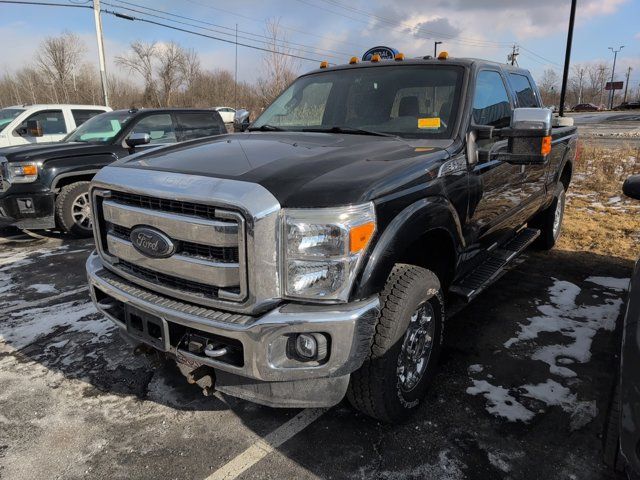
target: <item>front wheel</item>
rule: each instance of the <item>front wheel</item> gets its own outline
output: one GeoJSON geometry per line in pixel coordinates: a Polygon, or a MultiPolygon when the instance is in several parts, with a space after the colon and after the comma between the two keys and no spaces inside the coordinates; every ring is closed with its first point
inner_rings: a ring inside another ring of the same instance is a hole
{"type": "Polygon", "coordinates": [[[381,296],[381,311],[378,318],[370,353],[361,368],[352,374],[347,396],[350,402],[355,408],[372,417],[387,422],[394,422],[407,418],[416,410],[423,399],[435,373],[441,346],[444,316],[444,303],[438,279],[434,273],[426,269],[410,265],[397,264],[388,278],[381,296]]]}
{"type": "Polygon", "coordinates": [[[89,188],[90,182],[86,181],[81,181],[63,187],[56,199],[55,207],[57,223],[63,231],[77,237],[85,238],[92,236],[92,227],[91,212],[89,198],[89,188]]]}

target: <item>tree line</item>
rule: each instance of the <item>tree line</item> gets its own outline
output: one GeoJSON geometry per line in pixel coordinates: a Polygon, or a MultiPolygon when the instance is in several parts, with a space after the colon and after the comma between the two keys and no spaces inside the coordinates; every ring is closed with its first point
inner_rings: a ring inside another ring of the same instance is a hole
{"type": "MultiPolygon", "coordinates": [[[[233,106],[250,110],[255,114],[265,107],[296,77],[299,64],[296,59],[279,54],[288,52],[278,21],[269,21],[267,25],[267,47],[277,53],[268,53],[264,56],[258,79],[253,83],[240,81],[236,84],[233,73],[225,69],[210,70],[203,68],[198,53],[173,42],[168,43],[135,41],[130,44],[128,51],[115,58],[117,69],[111,69],[107,81],[110,106],[115,109],[126,108],[190,107],[203,108],[219,106],[233,106]]],[[[104,104],[100,76],[96,67],[85,59],[86,47],[78,35],[64,31],[61,35],[43,39],[30,63],[16,71],[0,75],[0,107],[18,104],[57,103],[104,104]]]]}
{"type": "MultiPolygon", "coordinates": [[[[567,83],[567,90],[565,100],[567,106],[573,106],[580,103],[590,103],[608,108],[610,91],[605,90],[606,83],[611,80],[612,66],[603,62],[594,63],[574,64],[571,68],[567,83]]],[[[545,70],[537,82],[544,104],[559,106],[561,85],[561,75],[551,68],[545,70]]],[[[627,94],[627,101],[640,99],[640,88],[634,88],[635,86],[629,84],[627,94]]],[[[624,97],[624,89],[616,90],[613,105],[615,106],[621,103],[624,97]]],[[[618,73],[617,78],[619,81],[620,73],[619,66],[616,70],[618,73]]]]}

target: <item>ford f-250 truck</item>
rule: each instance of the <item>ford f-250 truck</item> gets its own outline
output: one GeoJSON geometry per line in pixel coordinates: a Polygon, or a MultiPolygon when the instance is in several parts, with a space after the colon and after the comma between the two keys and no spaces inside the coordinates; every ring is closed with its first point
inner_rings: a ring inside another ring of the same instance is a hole
{"type": "Polygon", "coordinates": [[[97,250],[86,261],[90,290],[98,309],[119,325],[126,338],[173,358],[191,383],[270,406],[311,407],[335,405],[346,395],[356,408],[377,419],[395,422],[416,410],[435,374],[446,319],[460,300],[468,302],[499,276],[510,262],[532,242],[551,249],[560,234],[566,191],[570,182],[577,138],[574,126],[554,127],[551,111],[542,107],[538,90],[527,70],[475,59],[430,58],[382,60],[375,54],[370,61],[321,68],[300,77],[264,111],[246,132],[178,145],[126,158],[102,170],[90,184],[97,250]]]}
{"type": "Polygon", "coordinates": [[[12,226],[24,229],[40,229],[57,228],[79,237],[92,236],[88,189],[89,182],[102,167],[138,151],[187,140],[226,133],[226,129],[219,114],[213,110],[181,109],[133,109],[114,111],[95,116],[87,121],[60,142],[4,148],[0,149],[0,226],[12,226]]]}

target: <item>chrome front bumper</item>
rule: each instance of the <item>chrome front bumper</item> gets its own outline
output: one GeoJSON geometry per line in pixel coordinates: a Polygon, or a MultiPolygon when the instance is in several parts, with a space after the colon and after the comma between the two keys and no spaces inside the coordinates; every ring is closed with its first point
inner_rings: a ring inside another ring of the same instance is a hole
{"type": "Polygon", "coordinates": [[[322,306],[287,303],[257,317],[206,309],[155,294],[109,272],[104,266],[98,255],[94,252],[89,256],[86,266],[92,297],[97,308],[125,331],[125,324],[110,314],[104,303],[99,303],[96,298],[96,289],[100,290],[99,297],[104,295],[160,318],[167,322],[181,325],[197,332],[205,332],[239,341],[242,345],[244,361],[242,366],[236,366],[211,358],[189,357],[190,353],[176,348],[177,339],[170,339],[165,344],[164,351],[179,357],[183,355],[197,363],[208,365],[217,370],[260,382],[293,382],[318,379],[343,377],[340,382],[346,388],[349,374],[361,366],[368,353],[379,308],[378,296],[366,300],[347,304],[322,306]],[[313,365],[288,358],[286,354],[286,339],[289,335],[304,332],[324,333],[331,339],[328,360],[320,365],[313,365]]]}

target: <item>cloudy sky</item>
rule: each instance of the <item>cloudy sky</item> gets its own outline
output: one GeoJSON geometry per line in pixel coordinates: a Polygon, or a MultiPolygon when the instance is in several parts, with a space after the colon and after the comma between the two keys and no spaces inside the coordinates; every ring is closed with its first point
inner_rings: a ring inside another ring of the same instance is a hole
{"type": "MultiPolygon", "coordinates": [[[[454,56],[471,56],[505,61],[513,43],[520,45],[519,63],[539,76],[545,68],[555,68],[560,74],[564,55],[570,0],[560,0],[246,0],[230,1],[207,0],[102,0],[102,9],[143,18],[233,41],[235,25],[239,24],[239,42],[261,46],[267,19],[278,19],[286,37],[297,54],[312,60],[300,60],[300,72],[315,68],[319,60],[341,63],[375,45],[390,45],[410,56],[432,54],[434,40],[444,41],[440,47],[454,56]]],[[[618,58],[617,77],[622,80],[628,65],[633,68],[630,84],[635,89],[640,83],[640,0],[579,0],[572,62],[611,61],[613,57],[608,47],[625,46],[618,58]]],[[[89,9],[0,4],[0,75],[30,63],[39,42],[45,37],[68,30],[78,34],[87,46],[86,61],[97,62],[93,12],[89,9]]],[[[125,52],[129,43],[135,40],[166,42],[172,40],[199,52],[204,67],[234,69],[235,45],[143,22],[127,20],[103,13],[105,44],[110,70],[116,69],[112,58],[125,52]]],[[[259,74],[262,52],[242,46],[238,49],[239,79],[250,81],[259,74]]],[[[91,0],[56,0],[62,3],[90,6],[91,0]]]]}

